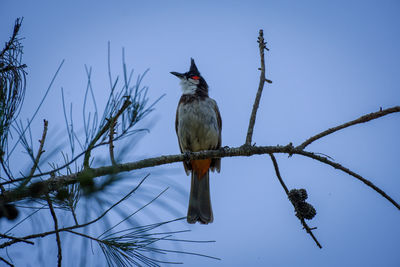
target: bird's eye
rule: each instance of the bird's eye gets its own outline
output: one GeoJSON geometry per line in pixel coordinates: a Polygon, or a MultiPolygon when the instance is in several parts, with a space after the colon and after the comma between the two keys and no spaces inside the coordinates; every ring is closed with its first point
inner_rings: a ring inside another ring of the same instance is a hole
{"type": "Polygon", "coordinates": [[[192,76],[191,79],[195,80],[199,80],[201,78],[198,76],[192,76]]]}

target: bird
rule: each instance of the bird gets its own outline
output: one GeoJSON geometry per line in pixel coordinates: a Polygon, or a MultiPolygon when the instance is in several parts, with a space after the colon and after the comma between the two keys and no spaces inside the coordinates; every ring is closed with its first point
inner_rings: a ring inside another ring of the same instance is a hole
{"type": "MultiPolygon", "coordinates": [[[[183,73],[169,72],[179,78],[182,91],[182,95],[179,101],[176,113],[175,128],[181,153],[196,152],[206,150],[215,150],[221,148],[221,138],[222,122],[220,112],[217,104],[215,100],[209,97],[208,92],[208,86],[205,80],[201,75],[197,67],[193,58],[191,58],[190,71],[183,73]]],[[[182,162],[187,175],[191,174],[191,185],[188,210],[187,215],[187,222],[191,224],[198,222],[201,224],[213,223],[213,214],[210,195],[210,185],[209,176],[210,170],[220,172],[221,162],[221,158],[213,158],[212,159],[190,160],[182,162]]]]}

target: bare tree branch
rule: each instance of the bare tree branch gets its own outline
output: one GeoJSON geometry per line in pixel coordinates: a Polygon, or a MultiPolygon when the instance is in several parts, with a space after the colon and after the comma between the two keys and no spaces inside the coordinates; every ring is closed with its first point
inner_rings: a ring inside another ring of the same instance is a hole
{"type": "Polygon", "coordinates": [[[380,111],[361,116],[360,118],[354,120],[335,127],[331,128],[311,137],[304,142],[296,148],[303,149],[310,144],[315,141],[323,137],[333,133],[340,130],[351,126],[357,124],[364,123],[377,118],[387,115],[391,113],[400,112],[400,106],[396,106],[384,110],[380,109],[380,111]]]}
{"type": "Polygon", "coordinates": [[[274,155],[272,154],[273,153],[269,154],[273,163],[274,168],[276,173],[276,175],[282,187],[287,195],[289,195],[289,191],[281,176],[279,169],[278,164],[274,155]]]}
{"type": "Polygon", "coordinates": [[[51,201],[49,196],[47,194],[47,198],[46,199],[52,216],[54,223],[55,232],[56,236],[56,240],[58,249],[58,261],[57,266],[60,267],[61,267],[62,261],[62,252],[60,236],[59,232],[57,216],[56,215],[51,201]]]}
{"type": "Polygon", "coordinates": [[[110,158],[112,165],[115,165],[116,163],[114,155],[114,145],[113,141],[115,132],[115,126],[117,121],[112,118],[110,118],[111,122],[110,124],[109,135],[109,150],[110,158]]]}
{"type": "MultiPolygon", "coordinates": [[[[274,168],[276,173],[276,175],[280,183],[288,197],[289,197],[289,191],[282,178],[279,169],[278,164],[274,155],[273,154],[269,154],[273,163],[274,168]]],[[[301,223],[302,223],[303,227],[306,231],[313,239],[318,247],[321,248],[322,248],[322,246],[314,235],[311,228],[308,226],[304,219],[297,216],[301,223]]]]}
{"type": "Polygon", "coordinates": [[[44,152],[43,148],[45,141],[47,133],[48,127],[48,121],[44,119],[43,122],[44,122],[44,126],[43,130],[42,137],[39,141],[40,144],[38,152],[33,165],[30,172],[29,177],[31,177],[34,173],[39,163],[40,158],[43,152],[44,152]]]}
{"type": "Polygon", "coordinates": [[[252,112],[250,118],[249,125],[247,133],[245,145],[251,145],[254,126],[255,125],[256,115],[259,105],[265,81],[271,82],[272,81],[266,79],[265,76],[265,67],[264,54],[264,50],[267,49],[266,46],[263,35],[263,31],[262,28],[259,32],[259,34],[258,41],[259,45],[261,64],[261,68],[259,85],[255,100],[253,106],[252,112]]]}

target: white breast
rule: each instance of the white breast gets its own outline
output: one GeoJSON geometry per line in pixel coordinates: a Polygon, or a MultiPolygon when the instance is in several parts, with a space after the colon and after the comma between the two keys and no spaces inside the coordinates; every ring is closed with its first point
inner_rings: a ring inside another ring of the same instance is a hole
{"type": "Polygon", "coordinates": [[[215,101],[209,98],[205,98],[204,100],[196,100],[189,103],[180,105],[178,111],[178,133],[182,151],[198,151],[202,150],[215,149],[218,145],[220,133],[217,120],[217,116],[214,108],[216,104],[215,101]]]}

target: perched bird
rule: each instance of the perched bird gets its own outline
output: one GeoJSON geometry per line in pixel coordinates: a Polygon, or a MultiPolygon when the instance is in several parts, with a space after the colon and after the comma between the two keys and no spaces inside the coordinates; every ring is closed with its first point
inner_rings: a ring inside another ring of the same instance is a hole
{"type": "MultiPolygon", "coordinates": [[[[221,148],[221,135],[222,123],[220,113],[216,101],[212,99],[208,96],[208,85],[198,70],[192,58],[190,69],[187,73],[170,72],[180,79],[180,84],[182,88],[182,94],[177,108],[175,126],[181,152],[196,152],[204,150],[213,150],[221,148]]],[[[188,223],[195,223],[198,221],[203,224],[207,224],[213,222],[213,214],[211,204],[209,184],[209,170],[220,172],[221,158],[215,159],[193,160],[183,162],[184,167],[187,175],[191,172],[191,186],[187,219],[188,223]]]]}

